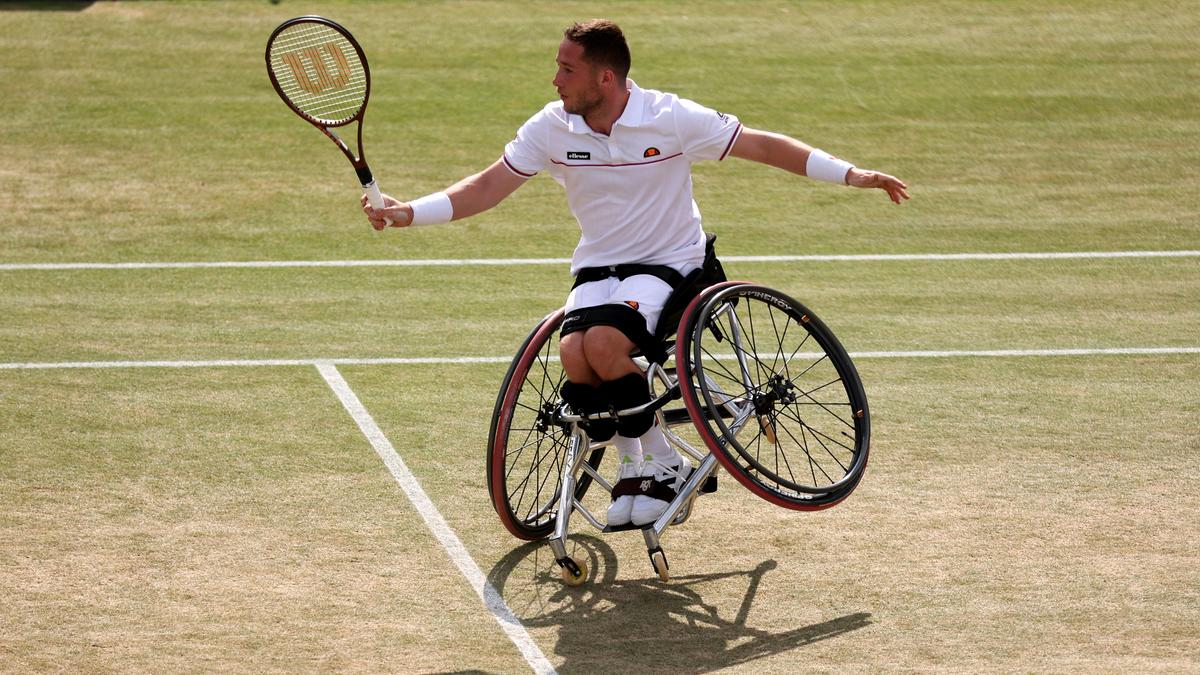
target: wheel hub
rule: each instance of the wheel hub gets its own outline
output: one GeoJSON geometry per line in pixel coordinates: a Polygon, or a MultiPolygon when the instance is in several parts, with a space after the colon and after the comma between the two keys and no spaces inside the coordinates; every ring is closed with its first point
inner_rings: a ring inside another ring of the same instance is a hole
{"type": "Polygon", "coordinates": [[[535,426],[538,432],[544,434],[548,432],[552,425],[556,425],[558,407],[556,402],[548,401],[544,401],[540,407],[537,414],[537,420],[535,426]]]}
{"type": "Polygon", "coordinates": [[[753,399],[756,412],[760,415],[767,415],[773,412],[777,403],[785,405],[793,403],[797,400],[794,383],[777,374],[771,376],[761,391],[754,394],[753,399]]]}

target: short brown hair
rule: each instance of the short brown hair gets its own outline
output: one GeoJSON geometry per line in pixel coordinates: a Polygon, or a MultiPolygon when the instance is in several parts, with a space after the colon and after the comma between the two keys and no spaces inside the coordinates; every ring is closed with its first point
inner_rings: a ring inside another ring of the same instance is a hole
{"type": "Polygon", "coordinates": [[[584,57],[593,64],[609,68],[622,80],[627,77],[631,63],[630,51],[624,35],[618,25],[608,19],[593,19],[580,23],[575,23],[564,31],[564,37],[581,45],[584,51],[584,57]]]}

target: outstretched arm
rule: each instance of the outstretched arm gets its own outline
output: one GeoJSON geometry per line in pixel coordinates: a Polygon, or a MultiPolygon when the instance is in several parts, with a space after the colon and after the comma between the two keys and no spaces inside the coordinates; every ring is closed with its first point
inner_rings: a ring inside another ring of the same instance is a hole
{"type": "Polygon", "coordinates": [[[364,196],[363,209],[374,229],[381,230],[386,227],[385,218],[393,220],[392,227],[406,227],[413,224],[414,211],[413,204],[418,203],[417,209],[421,209],[420,203],[429,202],[435,210],[439,209],[448,210],[449,217],[444,220],[454,220],[474,216],[495,206],[522,185],[527,179],[516,175],[504,166],[502,160],[497,160],[493,165],[478,173],[463,179],[444,191],[412,202],[403,202],[384,194],[385,207],[379,210],[373,209],[364,196]],[[448,200],[448,208],[442,195],[448,200]]]}
{"type": "MultiPolygon", "coordinates": [[[[730,152],[733,156],[777,167],[802,176],[809,176],[810,158],[819,166],[824,153],[814,155],[814,148],[800,141],[784,135],[752,129],[744,127],[730,152]]],[[[865,170],[847,165],[844,175],[838,177],[840,182],[854,187],[883,189],[894,203],[899,204],[910,198],[905,183],[894,177],[880,172],[865,170]]]]}

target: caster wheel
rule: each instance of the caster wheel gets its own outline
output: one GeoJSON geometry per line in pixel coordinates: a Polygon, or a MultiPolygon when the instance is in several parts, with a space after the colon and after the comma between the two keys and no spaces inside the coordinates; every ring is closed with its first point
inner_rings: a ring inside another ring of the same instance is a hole
{"type": "Polygon", "coordinates": [[[670,577],[669,570],[666,560],[665,555],[662,551],[656,551],[651,556],[651,561],[660,581],[665,582],[669,581],[670,577]]]}
{"type": "Polygon", "coordinates": [[[581,586],[586,583],[588,576],[588,568],[585,562],[580,558],[572,558],[579,571],[578,575],[575,575],[568,566],[564,566],[560,567],[560,571],[564,584],[571,587],[576,587],[581,586]]]}

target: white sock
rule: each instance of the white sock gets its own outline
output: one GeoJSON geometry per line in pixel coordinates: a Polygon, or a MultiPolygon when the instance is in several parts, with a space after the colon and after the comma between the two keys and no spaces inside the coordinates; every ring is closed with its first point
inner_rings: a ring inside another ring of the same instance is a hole
{"type": "Polygon", "coordinates": [[[629,438],[617,434],[611,439],[611,444],[616,450],[620,461],[630,461],[640,465],[641,461],[642,447],[638,438],[629,438]]]}
{"type": "Polygon", "coordinates": [[[661,429],[656,425],[639,438],[642,453],[647,460],[651,459],[666,464],[674,464],[678,456],[678,452],[668,443],[661,429]]]}

